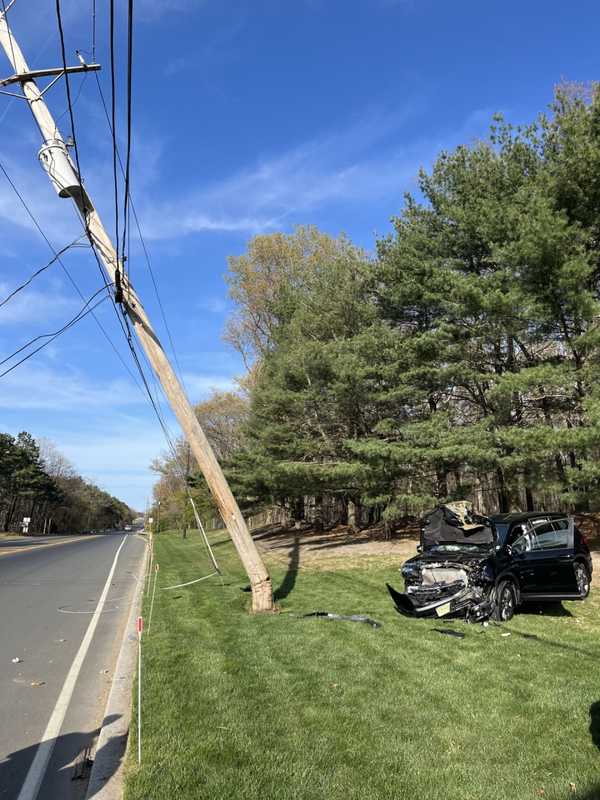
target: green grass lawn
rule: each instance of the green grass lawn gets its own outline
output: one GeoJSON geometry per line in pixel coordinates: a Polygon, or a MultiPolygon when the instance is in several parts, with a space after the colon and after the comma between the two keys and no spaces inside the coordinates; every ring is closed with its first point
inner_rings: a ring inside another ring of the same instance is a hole
{"type": "MultiPolygon", "coordinates": [[[[366,567],[330,571],[302,569],[296,576],[273,566],[272,575],[281,614],[254,617],[247,613],[250,596],[240,590],[247,583],[224,533],[213,536],[217,557],[227,573],[224,588],[216,577],[187,588],[157,592],[151,632],[144,640],[143,725],[143,764],[137,768],[135,732],[130,743],[125,799],[132,800],[205,798],[212,800],[369,800],[411,798],[422,800],[513,800],[529,798],[600,799],[600,589],[586,603],[566,603],[542,613],[520,613],[508,625],[471,625],[406,619],[396,614],[384,586],[386,579],[401,586],[396,564],[370,560],[366,567]],[[363,624],[291,616],[319,609],[345,614],[365,613],[384,624],[378,631],[363,624]],[[464,631],[465,639],[441,635],[434,628],[464,631]]],[[[204,548],[194,532],[186,541],[173,534],[163,534],[154,541],[161,585],[192,579],[210,571],[204,548]]]]}

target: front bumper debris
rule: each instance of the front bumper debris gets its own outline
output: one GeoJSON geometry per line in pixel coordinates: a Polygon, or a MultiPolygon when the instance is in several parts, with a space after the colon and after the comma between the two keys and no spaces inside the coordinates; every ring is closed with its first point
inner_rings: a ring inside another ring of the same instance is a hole
{"type": "Polygon", "coordinates": [[[453,615],[465,615],[468,621],[476,622],[484,619],[491,614],[493,606],[491,600],[472,588],[459,584],[460,588],[456,591],[452,591],[452,586],[449,593],[438,594],[435,598],[427,596],[427,592],[400,593],[389,584],[385,583],[387,588],[398,612],[406,616],[421,618],[426,617],[439,617],[453,615]]]}

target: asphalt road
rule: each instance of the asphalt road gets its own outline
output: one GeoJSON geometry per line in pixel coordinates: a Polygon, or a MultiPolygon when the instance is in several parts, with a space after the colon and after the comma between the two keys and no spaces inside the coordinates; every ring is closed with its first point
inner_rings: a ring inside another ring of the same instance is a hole
{"type": "Polygon", "coordinates": [[[73,779],[76,762],[85,748],[93,745],[103,718],[104,708],[145,545],[143,538],[134,534],[115,533],[104,535],[56,539],[7,545],[5,540],[0,541],[0,800],[81,800],[85,793],[87,779],[73,779]],[[101,613],[94,614],[103,595],[105,600],[101,613]],[[92,619],[97,623],[90,638],[92,619]]]}

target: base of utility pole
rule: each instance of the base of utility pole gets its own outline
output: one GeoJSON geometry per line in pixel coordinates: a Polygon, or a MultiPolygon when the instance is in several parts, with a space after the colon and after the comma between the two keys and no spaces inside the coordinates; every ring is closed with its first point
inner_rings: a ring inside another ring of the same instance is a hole
{"type": "Polygon", "coordinates": [[[273,613],[274,609],[273,604],[273,599],[272,586],[270,578],[268,578],[259,583],[251,585],[252,593],[252,613],[273,613]]]}

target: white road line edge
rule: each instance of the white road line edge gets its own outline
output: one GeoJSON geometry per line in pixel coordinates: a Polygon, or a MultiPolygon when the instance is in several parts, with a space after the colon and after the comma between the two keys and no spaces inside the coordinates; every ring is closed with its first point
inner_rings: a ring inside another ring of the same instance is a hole
{"type": "Polygon", "coordinates": [[[105,584],[92,618],[69,671],[28,773],[17,800],[34,800],[37,796],[50,758],[57,738],[60,732],[83,662],[88,651],[105,603],[116,567],[118,558],[128,536],[124,536],[115,556],[105,584]]]}

